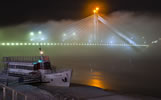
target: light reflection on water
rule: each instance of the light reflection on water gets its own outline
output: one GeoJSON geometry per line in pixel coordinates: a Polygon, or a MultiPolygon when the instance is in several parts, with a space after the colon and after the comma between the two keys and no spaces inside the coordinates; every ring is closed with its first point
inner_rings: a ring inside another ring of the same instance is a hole
{"type": "Polygon", "coordinates": [[[91,72],[87,83],[90,87],[91,86],[102,88],[104,89],[105,87],[105,85],[103,81],[105,80],[102,80],[102,74],[99,72],[91,72]]]}
{"type": "Polygon", "coordinates": [[[102,81],[98,79],[90,79],[88,83],[88,85],[96,87],[103,88],[104,90],[105,87],[102,81]]]}
{"type": "Polygon", "coordinates": [[[85,68],[80,69],[78,68],[79,69],[75,68],[73,70],[72,82],[74,83],[83,84],[96,87],[104,89],[109,89],[110,86],[108,84],[105,80],[107,79],[104,79],[104,74],[98,70],[97,72],[93,67],[92,69],[90,68],[91,69],[85,68]]]}

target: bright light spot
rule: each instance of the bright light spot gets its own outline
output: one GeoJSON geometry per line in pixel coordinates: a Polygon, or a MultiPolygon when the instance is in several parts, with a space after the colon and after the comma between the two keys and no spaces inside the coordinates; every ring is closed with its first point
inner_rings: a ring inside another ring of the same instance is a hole
{"type": "Polygon", "coordinates": [[[30,41],[33,41],[35,39],[30,39],[30,41]]]}
{"type": "Polygon", "coordinates": [[[38,34],[41,35],[42,33],[42,31],[38,31],[38,34]]]}
{"type": "Polygon", "coordinates": [[[27,45],[27,43],[24,43],[24,45],[27,45]]]}
{"type": "Polygon", "coordinates": [[[159,41],[157,40],[153,41],[151,42],[153,43],[157,43],[159,41]]]}
{"type": "Polygon", "coordinates": [[[97,6],[96,8],[97,12],[99,9],[97,6]]]}
{"type": "Polygon", "coordinates": [[[41,38],[42,42],[44,39],[45,38],[41,38]]]}
{"type": "Polygon", "coordinates": [[[39,45],[39,43],[36,43],[36,45],[39,45]]]}
{"type": "Polygon", "coordinates": [[[5,45],[5,43],[2,43],[2,45],[5,45]]]}
{"type": "Polygon", "coordinates": [[[63,34],[63,36],[66,36],[66,34],[63,34]]]}
{"type": "Polygon", "coordinates": [[[31,45],[31,43],[28,43],[28,45],[31,45]]]}
{"type": "Polygon", "coordinates": [[[34,34],[34,32],[30,32],[30,35],[33,36],[34,34]]]}
{"type": "Polygon", "coordinates": [[[47,43],[47,45],[50,45],[50,43],[47,43]]]}
{"type": "Polygon", "coordinates": [[[39,63],[42,63],[44,61],[42,60],[38,60],[39,63]]]}
{"type": "Polygon", "coordinates": [[[11,43],[11,45],[14,45],[14,43],[11,43]]]}
{"type": "Polygon", "coordinates": [[[23,45],[23,43],[20,43],[20,45],[23,45]]]}
{"type": "Polygon", "coordinates": [[[45,53],[42,51],[40,51],[40,54],[43,55],[45,53]]]}
{"type": "Polygon", "coordinates": [[[19,45],[19,43],[16,43],[16,45],[19,45]]]}
{"type": "Polygon", "coordinates": [[[10,45],[10,43],[7,43],[7,45],[10,45]]]}
{"type": "Polygon", "coordinates": [[[35,45],[35,43],[32,43],[32,45],[35,45]]]}
{"type": "Polygon", "coordinates": [[[43,44],[46,45],[46,43],[43,44]]]}
{"type": "Polygon", "coordinates": [[[93,9],[93,13],[96,13],[98,11],[94,10],[93,9]]]}
{"type": "Polygon", "coordinates": [[[74,32],[71,34],[74,36],[77,34],[74,32]]]}
{"type": "Polygon", "coordinates": [[[111,45],[113,42],[114,41],[110,41],[111,45]]]}

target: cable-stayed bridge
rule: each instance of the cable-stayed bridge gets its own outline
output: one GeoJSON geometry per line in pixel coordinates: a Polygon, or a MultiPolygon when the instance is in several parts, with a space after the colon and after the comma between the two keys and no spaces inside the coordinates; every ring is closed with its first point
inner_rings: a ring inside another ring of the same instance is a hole
{"type": "Polygon", "coordinates": [[[149,46],[145,41],[141,43],[131,37],[127,36],[127,33],[125,34],[118,29],[114,26],[106,19],[102,17],[95,11],[94,10],[94,14],[85,18],[69,24],[65,25],[59,32],[60,33],[58,39],[57,37],[58,41],[56,42],[44,42],[45,38],[42,37],[42,32],[38,32],[38,35],[34,35],[33,31],[32,33],[31,31],[31,37],[30,42],[26,41],[27,42],[0,42],[0,46],[41,46],[39,45],[48,46],[122,46],[141,47],[147,47],[149,46]]]}

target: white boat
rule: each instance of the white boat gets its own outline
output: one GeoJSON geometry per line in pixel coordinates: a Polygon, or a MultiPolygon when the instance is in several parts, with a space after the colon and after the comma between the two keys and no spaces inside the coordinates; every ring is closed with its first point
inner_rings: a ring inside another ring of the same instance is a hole
{"type": "Polygon", "coordinates": [[[35,80],[39,80],[39,82],[44,82],[48,85],[55,86],[59,86],[68,87],[70,86],[71,76],[72,70],[70,69],[66,69],[54,70],[52,69],[50,61],[48,56],[38,56],[36,57],[5,57],[3,58],[3,62],[5,63],[7,75],[18,77],[20,77],[21,80],[19,81],[24,81],[24,78],[35,80]]]}

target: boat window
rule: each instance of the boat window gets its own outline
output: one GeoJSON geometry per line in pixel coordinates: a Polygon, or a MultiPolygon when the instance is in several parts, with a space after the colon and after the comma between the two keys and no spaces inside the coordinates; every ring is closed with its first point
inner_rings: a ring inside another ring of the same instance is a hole
{"type": "Polygon", "coordinates": [[[44,68],[47,69],[51,69],[50,63],[49,62],[45,62],[44,64],[44,68]]]}
{"type": "Polygon", "coordinates": [[[23,66],[19,65],[15,66],[16,65],[11,65],[8,67],[13,68],[20,69],[33,70],[33,67],[29,66],[23,66]]]}
{"type": "Polygon", "coordinates": [[[27,70],[33,70],[33,67],[27,67],[25,66],[27,70]]]}
{"type": "Polygon", "coordinates": [[[40,64],[38,63],[36,64],[34,64],[34,70],[36,70],[40,69],[40,64]]]}
{"type": "Polygon", "coordinates": [[[15,65],[9,65],[9,68],[16,68],[15,65]]]}

